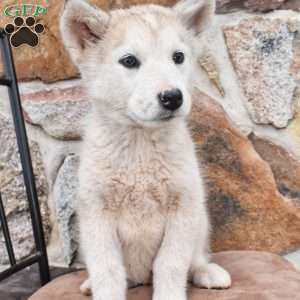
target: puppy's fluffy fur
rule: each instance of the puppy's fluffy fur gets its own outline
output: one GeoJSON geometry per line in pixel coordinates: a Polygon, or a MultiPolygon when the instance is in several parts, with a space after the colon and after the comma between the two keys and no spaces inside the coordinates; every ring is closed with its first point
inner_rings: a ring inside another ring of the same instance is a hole
{"type": "Polygon", "coordinates": [[[108,13],[93,7],[81,0],[68,0],[61,21],[61,31],[64,42],[73,60],[79,67],[88,93],[93,101],[93,109],[88,121],[79,171],[80,183],[78,210],[80,221],[81,241],[90,278],[81,286],[84,292],[92,291],[94,300],[126,300],[127,279],[134,284],[147,284],[153,280],[154,289],[153,300],[186,300],[186,283],[190,279],[196,286],[226,288],[231,284],[230,275],[219,266],[209,262],[208,247],[209,222],[206,209],[204,187],[195,154],[194,146],[185,122],[185,116],[190,112],[193,68],[195,64],[195,37],[205,29],[214,10],[212,0],[191,0],[181,1],[171,9],[155,5],[136,6],[125,10],[115,10],[108,13]],[[183,96],[183,105],[173,113],[164,109],[159,103],[157,94],[173,88],[181,89],[183,96]],[[126,68],[118,61],[129,53],[140,60],[140,67],[126,68]],[[184,53],[185,59],[182,64],[175,64],[171,57],[177,51],[184,53]]]}

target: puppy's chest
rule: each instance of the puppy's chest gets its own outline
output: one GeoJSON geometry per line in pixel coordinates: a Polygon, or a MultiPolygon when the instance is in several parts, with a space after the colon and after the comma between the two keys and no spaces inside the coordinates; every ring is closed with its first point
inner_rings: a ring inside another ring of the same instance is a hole
{"type": "Polygon", "coordinates": [[[176,184],[172,175],[172,173],[168,168],[157,162],[153,162],[152,164],[138,164],[128,167],[118,168],[110,172],[110,174],[103,183],[103,193],[104,209],[122,214],[129,214],[138,218],[142,218],[152,214],[158,211],[162,213],[171,210],[176,210],[179,204],[179,194],[175,188],[176,184]]]}

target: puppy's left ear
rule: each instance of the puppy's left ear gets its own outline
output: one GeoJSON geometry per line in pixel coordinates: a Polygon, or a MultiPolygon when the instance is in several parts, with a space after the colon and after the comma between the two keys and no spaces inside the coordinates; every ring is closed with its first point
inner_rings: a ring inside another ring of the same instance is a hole
{"type": "Polygon", "coordinates": [[[212,20],[215,10],[215,0],[181,0],[173,7],[175,11],[184,24],[189,30],[193,30],[196,35],[204,31],[212,20]]]}

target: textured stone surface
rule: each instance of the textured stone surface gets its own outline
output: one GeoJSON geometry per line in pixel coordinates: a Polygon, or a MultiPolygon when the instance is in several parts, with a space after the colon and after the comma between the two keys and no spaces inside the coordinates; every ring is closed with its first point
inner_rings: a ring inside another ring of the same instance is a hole
{"type": "Polygon", "coordinates": [[[247,99],[247,106],[250,114],[253,121],[259,124],[271,124],[279,128],[286,127],[289,121],[294,115],[293,107],[295,100],[295,94],[299,78],[300,69],[294,66],[299,66],[299,35],[297,32],[300,23],[295,21],[286,22],[280,19],[268,19],[257,17],[243,20],[238,25],[224,28],[224,32],[228,49],[235,69],[247,99]]]}
{"type": "MultiPolygon", "coordinates": [[[[5,208],[16,257],[18,259],[28,256],[34,249],[31,221],[28,211],[28,203],[25,195],[25,191],[19,158],[17,151],[17,146],[13,126],[11,122],[0,114],[0,143],[1,147],[0,156],[0,189],[5,208]]],[[[30,143],[31,152],[36,178],[36,183],[40,204],[46,238],[47,239],[49,235],[50,229],[49,211],[47,205],[47,181],[45,177],[41,155],[38,147],[36,143],[30,143]]],[[[0,231],[0,265],[6,264],[8,260],[2,231],[0,231]]]]}
{"type": "Polygon", "coordinates": [[[225,97],[225,91],[223,87],[221,82],[219,73],[220,71],[215,60],[213,56],[209,51],[206,51],[200,56],[198,61],[202,69],[206,72],[209,79],[212,83],[214,85],[215,85],[219,92],[221,96],[225,97]]]}
{"type": "Polygon", "coordinates": [[[258,154],[250,141],[237,130],[233,126],[227,118],[226,114],[214,100],[198,92],[195,96],[195,105],[190,120],[193,136],[196,143],[200,159],[206,172],[208,195],[208,206],[210,211],[213,228],[212,241],[212,247],[214,251],[234,249],[245,249],[266,250],[274,252],[280,252],[294,249],[300,246],[300,211],[294,203],[281,195],[278,190],[270,167],[258,154]]]}
{"type": "MultiPolygon", "coordinates": [[[[208,204],[212,219],[213,227],[212,244],[214,250],[245,249],[266,250],[276,252],[288,251],[300,247],[300,212],[298,194],[299,187],[297,170],[298,162],[288,158],[288,154],[282,149],[283,153],[277,153],[278,148],[274,148],[274,160],[268,157],[269,146],[264,145],[261,150],[257,145],[253,146],[250,140],[233,127],[226,114],[214,100],[196,91],[195,98],[195,105],[190,119],[190,123],[199,154],[199,159],[203,161],[207,176],[208,204]],[[290,171],[295,172],[287,176],[290,171]]],[[[66,262],[70,263],[76,253],[77,243],[74,208],[74,202],[76,195],[77,180],[76,173],[78,161],[77,156],[68,156],[64,162],[58,173],[54,188],[54,197],[56,205],[56,216],[66,262]]]]}
{"type": "MultiPolygon", "coordinates": [[[[288,131],[290,134],[293,140],[297,147],[297,153],[300,153],[300,114],[299,112],[291,122],[289,126],[288,127],[288,131]]],[[[299,102],[300,104],[300,101],[299,102]]]]}
{"type": "MultiPolygon", "coordinates": [[[[47,5],[46,1],[40,0],[36,0],[33,4],[40,4],[44,6],[48,6],[48,11],[46,15],[36,20],[44,24],[46,29],[40,39],[40,43],[38,47],[32,48],[25,45],[14,49],[14,54],[18,78],[21,80],[41,79],[47,82],[78,76],[78,70],[72,63],[67,53],[62,44],[59,31],[59,17],[63,9],[64,1],[58,0],[50,0],[47,5]]],[[[103,0],[94,0],[90,2],[99,6],[105,9],[124,7],[126,7],[131,4],[147,3],[159,3],[167,5],[175,2],[175,0],[156,0],[152,1],[148,0],[115,0],[111,1],[103,0]]],[[[0,20],[0,25],[2,28],[5,24],[13,22],[13,18],[3,16],[3,11],[5,7],[17,3],[13,0],[3,0],[0,4],[1,17],[0,20]]],[[[0,67],[0,74],[2,71],[0,67]]]]}
{"type": "Polygon", "coordinates": [[[217,10],[216,8],[217,13],[227,13],[237,11],[243,9],[250,11],[259,12],[267,12],[278,9],[290,9],[296,11],[300,11],[300,0],[217,0],[217,10]]]}
{"type": "MultiPolygon", "coordinates": [[[[287,261],[279,256],[264,252],[242,251],[231,251],[213,254],[212,260],[227,269],[231,275],[233,280],[233,286],[226,290],[203,289],[192,287],[188,288],[188,300],[214,300],[218,299],[223,300],[293,300],[297,299],[300,292],[300,273],[287,261]]],[[[55,280],[28,299],[31,300],[59,300],[63,299],[82,300],[92,299],[90,297],[86,297],[80,294],[79,287],[86,277],[86,273],[82,271],[64,276],[55,280]]],[[[129,290],[127,300],[152,300],[152,287],[140,287],[129,290]]]]}
{"type": "Polygon", "coordinates": [[[265,161],[268,162],[272,170],[279,192],[287,198],[293,201],[296,206],[300,208],[300,161],[294,157],[286,150],[282,147],[271,142],[265,139],[252,135],[251,138],[253,144],[256,150],[265,161]]]}
{"type": "Polygon", "coordinates": [[[82,132],[82,128],[83,126],[82,121],[84,117],[90,109],[90,103],[86,100],[82,91],[79,87],[71,87],[69,88],[56,88],[49,91],[45,90],[34,93],[26,94],[22,96],[24,110],[25,110],[27,122],[41,127],[51,136],[58,139],[67,140],[80,139],[82,132]]]}
{"type": "Polygon", "coordinates": [[[284,257],[292,263],[295,267],[296,268],[300,271],[300,250],[296,251],[294,251],[284,256],[284,257]]]}
{"type": "Polygon", "coordinates": [[[65,262],[70,265],[76,254],[78,246],[78,238],[75,207],[76,195],[77,197],[78,182],[77,171],[79,163],[79,157],[75,155],[71,155],[66,158],[57,175],[53,195],[55,200],[56,212],[56,216],[58,224],[58,229],[60,237],[62,244],[65,262]]]}
{"type": "Polygon", "coordinates": [[[284,9],[289,10],[293,10],[297,12],[300,12],[300,0],[289,0],[287,1],[286,1],[282,4],[281,8],[284,9]]]}

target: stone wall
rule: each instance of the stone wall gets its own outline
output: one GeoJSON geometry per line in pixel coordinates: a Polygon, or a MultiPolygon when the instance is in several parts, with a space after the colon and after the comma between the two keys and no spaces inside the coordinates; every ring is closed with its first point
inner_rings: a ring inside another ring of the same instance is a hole
{"type": "MultiPolygon", "coordinates": [[[[245,1],[219,0],[217,4],[217,15],[208,36],[208,42],[204,51],[199,54],[197,82],[194,98],[194,106],[189,122],[197,148],[197,152],[206,173],[208,196],[208,206],[213,224],[212,247],[214,251],[233,249],[265,250],[280,253],[286,253],[300,248],[300,25],[299,0],[262,1],[250,0],[245,1]]],[[[48,14],[40,20],[47,27],[39,47],[34,49],[24,46],[14,50],[23,106],[29,135],[43,214],[51,263],[69,264],[79,259],[76,220],[74,201],[76,197],[78,157],[82,134],[82,122],[91,105],[81,89],[77,69],[71,62],[61,43],[58,31],[58,18],[63,7],[62,1],[53,0],[48,8],[48,14]]],[[[1,89],[0,114],[0,189],[3,193],[8,215],[14,228],[13,233],[19,257],[25,256],[32,251],[32,241],[29,237],[29,222],[24,213],[28,207],[22,199],[24,192],[20,184],[20,169],[15,148],[7,98],[5,90],[1,89]]],[[[106,9],[127,6],[132,3],[142,3],[136,0],[112,1],[99,0],[92,2],[106,9]]],[[[3,237],[0,235],[0,258],[4,250],[3,237]]],[[[176,1],[161,0],[155,2],[170,5],[176,1]]],[[[0,26],[12,20],[1,17],[0,26]]],[[[13,1],[1,1],[0,9],[13,1]]],[[[8,263],[4,257],[0,264],[8,263]]]]}

